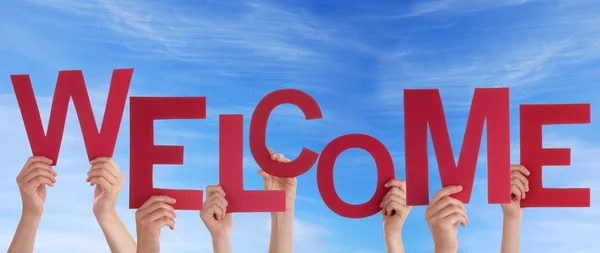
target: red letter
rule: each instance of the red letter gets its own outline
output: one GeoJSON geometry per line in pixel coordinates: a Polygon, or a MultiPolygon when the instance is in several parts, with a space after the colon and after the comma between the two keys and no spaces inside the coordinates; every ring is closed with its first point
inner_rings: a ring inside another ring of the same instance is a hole
{"type": "Polygon", "coordinates": [[[252,155],[259,166],[266,172],[271,175],[284,178],[288,178],[300,176],[309,170],[318,159],[318,154],[306,148],[303,148],[298,158],[289,163],[280,163],[272,161],[265,143],[266,139],[266,129],[268,120],[271,113],[277,106],[288,103],[298,106],[303,112],[307,120],[322,118],[322,114],[319,106],[315,100],[309,95],[301,91],[292,89],[282,89],[269,94],[262,99],[257,106],[252,116],[250,128],[250,137],[249,141],[252,155]]]}
{"type": "Polygon", "coordinates": [[[181,190],[157,189],[153,187],[153,164],[183,164],[183,146],[154,145],[154,120],[181,119],[204,119],[206,115],[206,97],[131,97],[130,104],[130,209],[138,208],[153,195],[167,195],[177,200],[173,207],[179,210],[201,210],[203,201],[203,190],[181,190]]]}
{"type": "Polygon", "coordinates": [[[510,203],[510,153],[509,120],[509,88],[490,88],[486,89],[475,89],[459,160],[456,166],[440,97],[438,89],[422,90],[404,90],[405,119],[405,153],[406,165],[407,205],[427,205],[429,201],[428,172],[427,125],[429,125],[443,187],[454,185],[463,185],[463,191],[453,196],[465,203],[469,202],[473,184],[484,124],[487,120],[488,193],[489,203],[510,203]]]}
{"type": "Polygon", "coordinates": [[[320,193],[325,203],[332,211],[341,216],[348,218],[363,218],[375,214],[381,210],[379,205],[387,192],[384,184],[395,177],[392,158],[384,145],[376,139],[370,136],[362,134],[349,134],[337,138],[330,142],[324,149],[318,163],[317,170],[317,182],[320,193]],[[369,152],[376,162],[377,172],[377,185],[375,193],[371,199],[367,202],[362,204],[356,205],[349,204],[343,201],[336,192],[333,180],[333,170],[337,157],[346,150],[352,148],[359,148],[369,152]]]}
{"type": "Polygon", "coordinates": [[[227,208],[227,212],[284,212],[286,207],[285,191],[244,190],[243,185],[243,115],[239,114],[235,115],[220,115],[219,150],[219,157],[220,161],[219,172],[219,181],[226,194],[226,198],[229,204],[227,208]]]}
{"type": "Polygon", "coordinates": [[[53,160],[53,166],[57,164],[65,124],[69,101],[72,98],[80,124],[89,161],[102,156],[111,157],[113,154],[133,71],[133,69],[114,69],[102,125],[99,133],[95,120],[82,72],[81,70],[60,71],[58,77],[49,120],[47,134],[44,133],[44,129],[29,75],[11,75],[11,78],[26,130],[32,151],[35,156],[45,156],[53,160]]]}
{"type": "Polygon", "coordinates": [[[532,174],[528,177],[530,191],[526,193],[528,198],[521,200],[521,207],[590,207],[590,188],[584,188],[558,189],[556,188],[543,188],[542,177],[542,166],[555,165],[570,165],[570,149],[566,148],[542,148],[542,125],[565,124],[585,124],[590,123],[590,104],[569,104],[567,105],[520,105],[520,140],[521,164],[527,168],[532,174]]]}

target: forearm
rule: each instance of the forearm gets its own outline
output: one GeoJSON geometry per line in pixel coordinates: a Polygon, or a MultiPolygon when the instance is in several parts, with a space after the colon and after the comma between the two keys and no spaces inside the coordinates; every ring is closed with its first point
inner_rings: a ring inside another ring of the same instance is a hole
{"type": "Polygon", "coordinates": [[[29,253],[33,252],[34,245],[37,231],[42,216],[29,216],[23,215],[19,223],[12,241],[7,253],[29,253]]]}
{"type": "Polygon", "coordinates": [[[108,245],[112,253],[132,253],[136,252],[137,245],[135,241],[121,220],[116,212],[112,212],[105,215],[101,215],[95,216],[105,236],[108,245]]]}
{"type": "Polygon", "coordinates": [[[386,252],[389,253],[405,253],[405,252],[402,239],[401,234],[397,234],[399,235],[384,235],[384,237],[386,245],[386,252]]]}
{"type": "Polygon", "coordinates": [[[231,241],[231,237],[229,236],[225,237],[219,238],[213,238],[213,241],[212,239],[214,253],[230,253],[232,252],[231,241]]]}
{"type": "Polygon", "coordinates": [[[501,249],[500,253],[516,253],[520,252],[520,233],[521,227],[520,229],[522,217],[518,217],[504,217],[503,224],[503,229],[501,249]]]}
{"type": "Polygon", "coordinates": [[[270,244],[269,253],[291,253],[293,250],[293,233],[294,213],[294,209],[287,210],[289,211],[278,213],[271,213],[271,237],[270,244]]]}

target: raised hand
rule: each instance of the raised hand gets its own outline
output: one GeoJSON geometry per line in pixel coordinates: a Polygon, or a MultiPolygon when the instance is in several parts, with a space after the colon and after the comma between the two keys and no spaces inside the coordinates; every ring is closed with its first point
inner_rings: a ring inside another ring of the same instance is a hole
{"type": "MultiPolygon", "coordinates": [[[[262,170],[258,170],[258,174],[263,178],[265,190],[284,190],[286,193],[286,210],[293,210],[296,195],[297,183],[297,178],[283,178],[272,176],[262,170]]],[[[273,153],[273,149],[269,149],[269,153],[271,154],[271,159],[274,161],[286,163],[290,162],[289,158],[285,158],[282,154],[273,153]]]]}
{"type": "Polygon", "coordinates": [[[52,160],[45,157],[35,156],[29,158],[26,162],[16,180],[18,184],[22,200],[23,207],[22,212],[23,216],[36,216],[41,217],[43,211],[44,203],[46,199],[46,186],[53,187],[56,182],[56,178],[57,174],[51,166],[52,160]]]}
{"type": "Polygon", "coordinates": [[[449,196],[452,194],[458,193],[462,190],[462,186],[450,186],[442,189],[436,193],[425,211],[425,217],[429,226],[434,242],[434,253],[455,253],[458,249],[458,242],[457,240],[458,228],[457,224],[460,223],[465,228],[469,220],[466,214],[466,209],[461,201],[449,196]]]}
{"type": "Polygon", "coordinates": [[[531,175],[528,169],[521,165],[511,165],[511,203],[507,204],[502,204],[501,206],[505,217],[512,218],[517,218],[521,217],[522,213],[522,209],[520,205],[520,201],[526,198],[526,194],[529,190],[528,179],[525,177],[531,175]]]}
{"type": "Polygon", "coordinates": [[[175,228],[175,220],[176,216],[174,208],[170,205],[175,204],[176,200],[167,196],[153,196],[136,211],[135,217],[136,215],[137,245],[137,253],[156,253],[160,252],[160,232],[163,227],[168,227],[173,231],[175,228]]]}
{"type": "Polygon", "coordinates": [[[91,167],[87,174],[86,182],[94,187],[94,197],[93,212],[105,236],[108,245],[112,253],[130,253],[136,251],[136,243],[131,235],[121,220],[115,209],[117,199],[120,191],[124,183],[123,175],[114,160],[109,157],[101,157],[90,161],[91,167]]]}
{"type": "Polygon", "coordinates": [[[528,179],[525,177],[530,175],[530,172],[524,166],[518,165],[511,165],[511,203],[501,205],[504,214],[503,223],[503,229],[501,249],[501,253],[516,253],[520,252],[520,238],[521,222],[523,210],[520,205],[520,201],[526,198],[526,194],[529,190],[528,179]]]}
{"type": "MultiPolygon", "coordinates": [[[[286,212],[275,212],[271,213],[271,236],[269,249],[269,253],[287,253],[293,251],[293,234],[294,212],[294,204],[296,195],[297,183],[297,178],[281,178],[270,175],[264,171],[261,170],[257,173],[263,177],[264,185],[266,190],[284,190],[286,194],[286,212]]],[[[274,153],[272,149],[269,149],[270,157],[273,161],[287,163],[291,161],[280,154],[274,153]]]]}
{"type": "Polygon", "coordinates": [[[403,253],[404,249],[402,239],[402,228],[405,221],[410,212],[411,208],[410,206],[406,206],[406,186],[405,182],[397,179],[393,179],[385,184],[385,187],[389,189],[380,206],[382,209],[382,215],[384,234],[384,238],[386,242],[387,253],[403,253]]]}
{"type": "Polygon", "coordinates": [[[115,207],[118,195],[124,183],[123,176],[119,168],[112,158],[106,157],[101,157],[90,161],[91,168],[88,172],[86,181],[92,186],[95,186],[94,193],[94,198],[93,211],[97,218],[114,214],[115,212],[115,207]]]}
{"type": "Polygon", "coordinates": [[[200,216],[203,222],[209,231],[211,235],[213,243],[213,248],[215,253],[231,253],[231,232],[233,224],[233,217],[231,213],[226,213],[228,204],[227,200],[225,198],[225,193],[221,187],[217,185],[214,185],[206,187],[206,200],[203,205],[203,208],[200,212],[200,216]]]}
{"type": "Polygon", "coordinates": [[[35,156],[29,158],[16,178],[19,188],[22,200],[22,215],[7,253],[29,253],[33,252],[36,234],[43,211],[44,205],[46,198],[46,186],[52,187],[56,182],[57,173],[53,169],[51,165],[53,161],[45,157],[35,156]]]}

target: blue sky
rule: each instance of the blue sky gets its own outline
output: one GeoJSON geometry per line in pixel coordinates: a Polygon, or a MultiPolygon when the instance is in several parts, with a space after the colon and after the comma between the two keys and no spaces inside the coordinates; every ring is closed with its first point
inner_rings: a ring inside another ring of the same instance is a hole
{"type": "MultiPolygon", "coordinates": [[[[365,133],[380,139],[393,155],[397,178],[404,178],[404,151],[402,90],[406,88],[440,88],[455,154],[460,147],[474,87],[511,87],[511,135],[512,163],[518,163],[518,105],[525,103],[592,103],[592,124],[544,127],[544,147],[572,147],[572,167],[545,167],[544,184],[548,187],[592,187],[592,207],[581,209],[526,209],[523,223],[522,252],[591,252],[600,247],[600,210],[596,207],[600,178],[597,168],[600,136],[594,123],[599,118],[594,106],[600,97],[597,86],[600,46],[600,5],[597,1],[517,0],[349,1],[320,0],[260,1],[118,1],[31,0],[27,1],[0,1],[0,87],[0,157],[4,162],[5,177],[0,178],[0,249],[8,248],[20,213],[20,199],[14,178],[31,152],[9,78],[10,74],[30,73],[43,118],[46,125],[58,70],[83,69],[97,119],[103,112],[111,73],[114,68],[135,68],[130,96],[207,96],[208,118],[204,120],[156,122],[156,143],[185,145],[185,166],[155,166],[155,185],[168,188],[199,189],[218,182],[218,115],[224,113],[243,113],[245,118],[245,188],[258,190],[263,186],[247,145],[247,127],[254,107],[265,94],[280,88],[299,88],[315,98],[322,108],[324,119],[306,122],[297,108],[288,105],[277,108],[269,124],[267,144],[293,159],[304,146],[319,152],[332,138],[349,133],[365,133]]],[[[108,252],[103,236],[91,212],[93,191],[84,181],[89,168],[78,123],[71,106],[59,161],[57,184],[49,193],[43,220],[38,233],[36,252],[108,252]]],[[[328,209],[318,195],[315,167],[299,178],[295,242],[295,252],[384,252],[380,215],[358,220],[341,218],[328,209]]],[[[485,149],[483,144],[472,199],[468,207],[471,223],[459,232],[460,252],[499,252],[502,217],[500,206],[487,204],[485,149]]],[[[375,187],[375,164],[365,151],[351,150],[339,156],[335,172],[336,188],[343,199],[351,203],[367,201],[375,187]]],[[[162,244],[164,252],[211,252],[210,237],[195,211],[179,211],[176,231],[163,231],[162,244]]],[[[267,252],[269,232],[269,214],[235,214],[234,252],[267,252]]],[[[408,252],[431,252],[432,243],[423,215],[424,207],[414,207],[404,230],[404,242],[408,252]]],[[[129,109],[127,105],[114,157],[129,180],[129,109]]],[[[133,210],[128,210],[128,188],[126,184],[118,203],[118,208],[131,233],[135,231],[133,210]]],[[[430,166],[431,192],[441,188],[434,161],[430,166]]]]}

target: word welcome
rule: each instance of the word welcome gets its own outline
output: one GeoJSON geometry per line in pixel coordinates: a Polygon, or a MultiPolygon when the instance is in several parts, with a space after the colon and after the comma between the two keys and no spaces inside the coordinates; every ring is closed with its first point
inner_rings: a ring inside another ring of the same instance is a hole
{"type": "MultiPolygon", "coordinates": [[[[488,203],[509,203],[511,199],[510,168],[509,88],[475,88],[460,155],[456,164],[452,149],[441,98],[438,89],[404,89],[404,120],[407,205],[427,205],[429,201],[427,133],[429,128],[443,186],[462,185],[463,191],[452,196],[466,203],[470,200],[480,146],[485,125],[487,133],[488,203]]],[[[263,170],[274,176],[286,178],[299,176],[307,172],[316,162],[318,188],[323,200],[330,209],[339,215],[350,218],[368,217],[380,211],[379,204],[387,191],[383,184],[395,176],[392,158],[386,147],[376,138],[363,134],[349,134],[338,137],[327,144],[320,154],[304,147],[297,159],[288,163],[278,163],[270,160],[265,140],[267,124],[272,110],[283,104],[292,104],[301,109],[308,121],[323,118],[320,106],[310,95],[296,89],[283,89],[269,93],[257,105],[251,119],[249,134],[250,149],[254,159],[263,170]],[[371,199],[361,204],[350,204],[341,199],[334,188],[333,170],[337,157],[344,151],[353,148],[364,149],[374,158],[377,169],[377,188],[371,199]]],[[[96,124],[82,70],[59,71],[46,134],[44,129],[29,75],[10,75],[33,154],[37,156],[45,156],[57,163],[70,98],[74,103],[89,160],[102,156],[113,155],[134,69],[114,69],[112,77],[104,117],[99,132],[96,124]]],[[[203,190],[158,189],[153,187],[153,164],[183,164],[183,146],[154,145],[153,120],[184,119],[206,119],[206,97],[132,97],[130,103],[130,209],[138,208],[152,195],[168,195],[178,200],[174,208],[181,210],[201,210],[203,201],[203,190]]],[[[548,149],[542,147],[542,126],[557,124],[579,124],[590,123],[590,104],[539,104],[535,105],[520,105],[520,148],[521,164],[530,169],[528,198],[521,201],[522,207],[590,207],[590,190],[586,188],[564,189],[546,188],[542,187],[542,166],[555,165],[570,165],[570,148],[548,149]]],[[[227,193],[228,212],[276,212],[285,210],[285,196],[283,191],[245,190],[243,184],[243,114],[238,114],[219,115],[219,183],[227,193]]]]}

